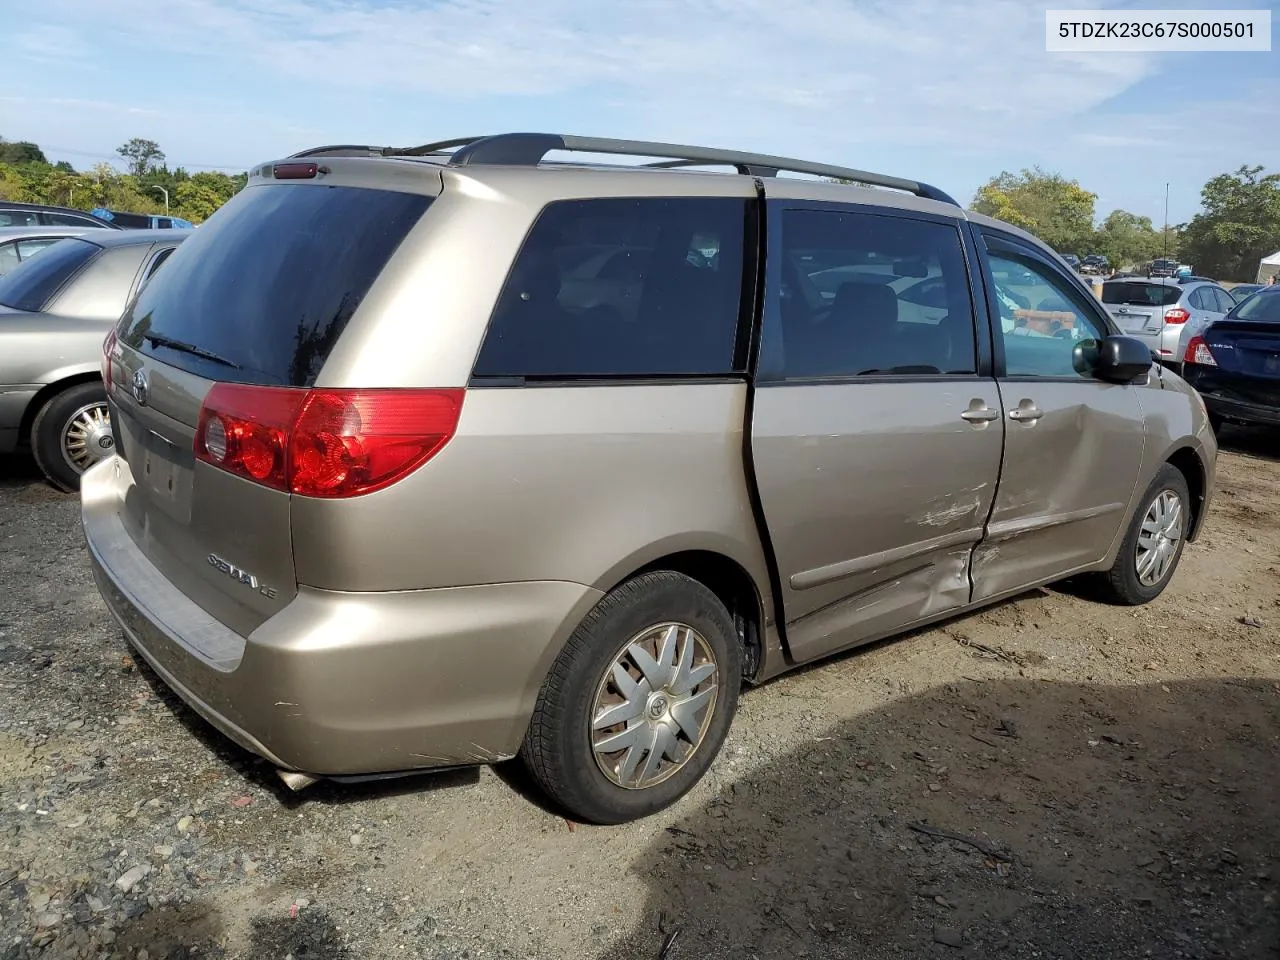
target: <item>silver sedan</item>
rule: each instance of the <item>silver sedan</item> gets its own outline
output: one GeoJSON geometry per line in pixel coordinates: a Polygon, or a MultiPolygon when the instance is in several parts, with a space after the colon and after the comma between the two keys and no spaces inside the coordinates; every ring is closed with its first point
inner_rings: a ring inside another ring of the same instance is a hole
{"type": "Polygon", "coordinates": [[[28,448],[50,483],[65,490],[77,489],[82,471],[112,453],[114,447],[101,375],[102,345],[111,327],[140,288],[189,233],[171,230],[93,231],[59,241],[22,262],[0,279],[0,454],[28,448]]]}

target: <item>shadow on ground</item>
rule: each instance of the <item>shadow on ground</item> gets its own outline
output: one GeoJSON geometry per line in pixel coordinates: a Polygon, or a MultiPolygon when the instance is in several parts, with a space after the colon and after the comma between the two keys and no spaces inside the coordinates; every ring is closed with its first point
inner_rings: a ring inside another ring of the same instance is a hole
{"type": "Polygon", "coordinates": [[[1280,684],[1269,680],[1230,680],[1108,687],[1012,680],[959,683],[900,700],[817,736],[804,747],[725,786],[705,808],[668,828],[631,866],[648,885],[647,925],[600,955],[600,960],[655,958],[673,933],[669,958],[883,958],[912,957],[1121,958],[1280,958],[1280,684]]]}
{"type": "Polygon", "coordinates": [[[1280,428],[1258,427],[1246,427],[1227,424],[1223,427],[1218,438],[1221,450],[1261,459],[1280,462],[1280,428]]]}
{"type": "Polygon", "coordinates": [[[246,784],[256,786],[273,794],[285,809],[294,809],[304,803],[319,803],[338,806],[360,803],[369,799],[421,793],[474,785],[479,781],[479,768],[473,767],[428,771],[418,774],[344,783],[322,780],[300,792],[295,792],[285,786],[270,763],[242,748],[222,734],[187,705],[150,667],[122,636],[119,652],[130,657],[135,668],[158,700],[166,705],[186,731],[223,764],[243,778],[246,784]]]}

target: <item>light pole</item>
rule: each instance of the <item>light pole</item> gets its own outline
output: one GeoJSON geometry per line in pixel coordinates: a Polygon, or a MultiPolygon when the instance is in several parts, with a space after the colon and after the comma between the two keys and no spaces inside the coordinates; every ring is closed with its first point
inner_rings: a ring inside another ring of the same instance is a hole
{"type": "Polygon", "coordinates": [[[160,191],[164,197],[166,215],[169,215],[169,192],[164,186],[154,185],[151,189],[160,191]]]}
{"type": "Polygon", "coordinates": [[[1169,182],[1166,182],[1166,192],[1164,212],[1164,221],[1162,247],[1162,256],[1167,258],[1168,230],[1168,213],[1169,191],[1169,182]]]}

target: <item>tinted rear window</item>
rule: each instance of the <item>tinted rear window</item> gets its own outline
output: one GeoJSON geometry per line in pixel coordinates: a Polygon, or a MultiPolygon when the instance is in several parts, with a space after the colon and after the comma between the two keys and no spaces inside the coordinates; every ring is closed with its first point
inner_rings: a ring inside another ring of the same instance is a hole
{"type": "Polygon", "coordinates": [[[473,373],[478,377],[595,378],[727,374],[735,369],[735,349],[743,284],[743,265],[749,201],[716,198],[627,198],[552,202],[541,214],[519,253],[497,304],[473,373]]]}
{"type": "Polygon", "coordinates": [[[349,320],[404,237],[431,204],[430,196],[361,188],[271,184],[244,189],[188,238],[143,291],[120,325],[122,341],[169,364],[207,378],[235,382],[311,386],[349,320]],[[199,347],[230,362],[232,367],[144,340],[148,333],[199,347]]]}
{"type": "Polygon", "coordinates": [[[1182,292],[1181,288],[1168,285],[1128,281],[1118,282],[1113,281],[1104,283],[1102,289],[1102,303],[1107,304],[1115,304],[1163,307],[1172,305],[1178,301],[1182,292]]]}
{"type": "Polygon", "coordinates": [[[81,239],[67,238],[51,246],[0,279],[0,304],[17,309],[35,312],[43,310],[53,297],[90,261],[103,250],[98,245],[81,239]]]}

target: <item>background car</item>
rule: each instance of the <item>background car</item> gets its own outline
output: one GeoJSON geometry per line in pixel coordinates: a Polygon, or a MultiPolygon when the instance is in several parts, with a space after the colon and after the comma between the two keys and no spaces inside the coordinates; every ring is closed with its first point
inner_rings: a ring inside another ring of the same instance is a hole
{"type": "Polygon", "coordinates": [[[100,370],[102,342],[133,296],[188,234],[183,231],[133,231],[95,230],[60,241],[0,279],[0,454],[28,446],[49,482],[66,490],[76,489],[84,469],[109,455],[114,447],[100,370]]]}
{"type": "Polygon", "coordinates": [[[1081,262],[1079,257],[1073,254],[1063,254],[1062,259],[1074,270],[1080,270],[1081,262]]]}
{"type": "Polygon", "coordinates": [[[128,229],[193,229],[194,224],[182,218],[167,215],[143,214],[111,210],[106,208],[98,207],[93,210],[93,214],[119,228],[128,229]]]}
{"type": "Polygon", "coordinates": [[[1087,255],[1081,263],[1081,272],[1093,275],[1101,275],[1106,273],[1109,268],[1109,261],[1107,257],[1102,255],[1087,255]]]}
{"type": "Polygon", "coordinates": [[[1158,359],[1168,367],[1180,366],[1186,341],[1212,321],[1222,319],[1236,305],[1226,290],[1216,283],[1194,280],[1126,278],[1103,281],[1101,299],[1107,310],[1125,333],[1148,344],[1158,359]]]}
{"type": "Polygon", "coordinates": [[[1280,285],[1258,290],[1233,309],[1225,319],[1213,322],[1188,342],[1182,372],[1184,377],[1201,395],[1216,431],[1225,422],[1252,425],[1280,426],[1280,285]]]}
{"type": "Polygon", "coordinates": [[[1259,290],[1264,289],[1267,285],[1254,283],[1244,283],[1242,284],[1237,284],[1228,290],[1229,295],[1238,303],[1242,302],[1250,295],[1259,290]]]}
{"type": "Polygon", "coordinates": [[[33,227],[0,227],[0,276],[3,276],[40,251],[70,236],[76,236],[97,228],[89,227],[57,226],[37,226],[33,227]]]}
{"type": "Polygon", "coordinates": [[[73,208],[0,200],[0,227],[19,226],[27,227],[38,226],[76,226],[113,229],[120,229],[114,225],[92,214],[73,208]]]}
{"type": "Polygon", "coordinates": [[[1147,265],[1146,274],[1148,278],[1170,277],[1171,278],[1176,275],[1179,265],[1175,260],[1164,258],[1159,258],[1152,261],[1147,265]]]}

